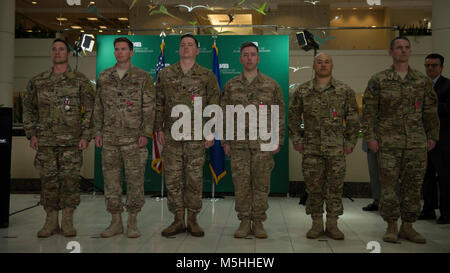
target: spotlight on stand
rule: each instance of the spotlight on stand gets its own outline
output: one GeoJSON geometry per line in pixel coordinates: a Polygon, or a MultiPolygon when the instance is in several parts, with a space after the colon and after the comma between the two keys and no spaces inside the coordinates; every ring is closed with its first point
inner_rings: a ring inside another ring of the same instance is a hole
{"type": "Polygon", "coordinates": [[[319,44],[315,41],[314,36],[312,33],[306,30],[299,32],[296,33],[296,35],[298,43],[301,47],[303,50],[308,51],[312,49],[314,49],[315,54],[313,55],[316,55],[316,52],[319,48],[319,44]]]}
{"type": "Polygon", "coordinates": [[[75,42],[75,46],[74,53],[76,57],[76,71],[78,67],[78,59],[79,53],[83,52],[84,56],[86,51],[91,52],[92,52],[95,43],[94,39],[95,39],[94,35],[90,34],[83,34],[80,36],[80,40],[75,42]]]}

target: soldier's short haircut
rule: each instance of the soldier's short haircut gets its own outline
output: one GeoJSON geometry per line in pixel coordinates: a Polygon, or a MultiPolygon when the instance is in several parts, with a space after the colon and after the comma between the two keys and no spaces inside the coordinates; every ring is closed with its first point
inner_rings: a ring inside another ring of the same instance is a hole
{"type": "Polygon", "coordinates": [[[66,47],[68,53],[71,51],[70,48],[69,44],[64,40],[59,38],[55,39],[52,43],[52,47],[56,42],[60,42],[63,43],[66,47]]]}
{"type": "Polygon", "coordinates": [[[256,48],[258,54],[259,52],[258,45],[257,47],[254,43],[250,42],[245,42],[241,45],[240,52],[241,54],[243,50],[243,49],[248,47],[252,47],[256,48]]]}
{"type": "Polygon", "coordinates": [[[199,47],[199,43],[197,39],[191,34],[186,34],[182,36],[180,40],[180,44],[181,42],[184,38],[190,38],[194,40],[197,48],[199,47]]]}
{"type": "Polygon", "coordinates": [[[120,38],[116,38],[114,41],[114,45],[115,47],[116,43],[121,42],[123,42],[127,43],[130,50],[131,52],[133,49],[133,44],[130,40],[125,37],[119,37],[120,38]]]}
{"type": "Polygon", "coordinates": [[[395,38],[391,41],[390,45],[390,49],[393,50],[394,45],[397,40],[406,40],[409,44],[410,46],[411,44],[408,38],[403,36],[400,36],[395,38]]]}
{"type": "Polygon", "coordinates": [[[442,67],[444,63],[444,57],[442,55],[435,53],[431,53],[433,54],[429,54],[425,59],[439,59],[440,61],[440,66],[442,67]]]}

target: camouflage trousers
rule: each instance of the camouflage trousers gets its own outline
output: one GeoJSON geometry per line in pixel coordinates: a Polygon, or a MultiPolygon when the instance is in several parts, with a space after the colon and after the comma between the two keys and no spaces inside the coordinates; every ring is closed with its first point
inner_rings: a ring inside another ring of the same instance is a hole
{"type": "Polygon", "coordinates": [[[346,166],[345,156],[331,156],[303,155],[302,167],[308,196],[306,203],[306,214],[324,214],[323,206],[326,202],[326,211],[329,216],[338,216],[343,214],[343,209],[342,198],[344,181],[346,166]]]}
{"type": "Polygon", "coordinates": [[[421,149],[385,149],[381,148],[378,152],[378,157],[381,189],[380,210],[380,214],[385,221],[397,221],[400,216],[403,221],[410,222],[415,222],[420,214],[421,205],[420,201],[421,195],[421,187],[426,170],[427,152],[425,148],[421,149]]]}
{"type": "Polygon", "coordinates": [[[123,212],[122,189],[123,176],[126,182],[126,200],[125,207],[129,213],[139,213],[145,202],[144,191],[144,182],[145,168],[148,156],[148,151],[146,147],[140,148],[137,143],[119,146],[104,145],[102,151],[102,167],[104,178],[104,191],[107,211],[114,214],[123,212]]]}
{"type": "Polygon", "coordinates": [[[202,206],[203,178],[203,168],[205,160],[205,154],[204,141],[175,141],[166,139],[162,155],[164,166],[164,171],[168,193],[168,209],[174,214],[178,211],[184,211],[186,208],[194,213],[200,213],[202,206]]]}
{"type": "Polygon", "coordinates": [[[71,207],[72,208],[76,208],[80,202],[80,176],[79,178],[82,161],[82,152],[76,147],[57,147],[39,146],[34,163],[35,167],[39,170],[41,181],[41,191],[40,202],[44,209],[48,208],[58,210],[71,207]]]}
{"type": "Polygon", "coordinates": [[[238,214],[238,219],[241,220],[247,219],[255,221],[265,221],[267,217],[266,212],[268,208],[268,197],[270,190],[271,173],[274,166],[274,160],[271,152],[262,152],[259,148],[255,149],[246,147],[232,145],[231,156],[231,170],[235,193],[235,209],[238,214]]]}

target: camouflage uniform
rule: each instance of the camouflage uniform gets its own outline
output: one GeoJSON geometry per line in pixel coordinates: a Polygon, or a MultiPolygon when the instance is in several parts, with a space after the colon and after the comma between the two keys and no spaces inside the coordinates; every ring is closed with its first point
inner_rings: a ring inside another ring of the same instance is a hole
{"type": "Polygon", "coordinates": [[[203,169],[205,158],[205,153],[204,140],[194,140],[193,133],[191,140],[184,140],[178,141],[173,139],[171,135],[171,128],[173,124],[178,118],[170,116],[173,107],[177,105],[185,105],[189,107],[191,111],[191,124],[194,124],[193,98],[198,97],[202,97],[202,110],[208,105],[215,104],[219,105],[219,100],[220,92],[216,77],[211,71],[195,63],[191,69],[185,74],[183,72],[179,62],[165,68],[159,72],[156,85],[156,105],[157,109],[156,114],[155,130],[164,132],[165,138],[165,143],[162,155],[164,164],[166,184],[168,191],[168,208],[174,215],[178,211],[184,211],[186,208],[193,213],[197,213],[201,211],[202,203],[203,169]]]}
{"type": "Polygon", "coordinates": [[[116,69],[117,65],[103,71],[99,76],[97,84],[97,93],[94,111],[94,136],[103,136],[102,161],[105,195],[108,212],[115,214],[123,212],[122,193],[122,173],[124,173],[127,185],[127,193],[126,208],[129,213],[136,213],[140,211],[145,202],[144,195],[144,178],[146,162],[148,154],[147,147],[138,147],[138,140],[141,135],[151,139],[154,120],[155,90],[152,77],[145,71],[132,65],[121,80],[116,69]]]}
{"type": "MultiPolygon", "coordinates": [[[[267,219],[266,212],[268,208],[268,203],[267,201],[270,190],[271,173],[274,166],[273,156],[271,151],[261,151],[261,143],[266,143],[261,140],[249,140],[249,118],[245,119],[245,131],[246,136],[245,140],[236,140],[237,134],[236,135],[237,126],[235,126],[234,141],[223,141],[231,146],[231,163],[232,177],[235,190],[235,210],[237,211],[239,220],[249,220],[261,222],[267,219]]],[[[257,109],[274,105],[279,105],[279,146],[283,145],[285,132],[285,111],[283,95],[280,87],[276,81],[258,71],[258,75],[250,83],[246,78],[243,73],[229,80],[223,89],[221,103],[225,116],[226,110],[226,105],[241,105],[245,107],[249,105],[254,105],[257,109]]],[[[271,125],[271,119],[268,118],[268,128],[270,131],[271,125]]],[[[270,107],[267,111],[269,117],[270,113],[270,107]]],[[[236,117],[233,124],[237,125],[236,117]]],[[[256,130],[259,131],[259,122],[256,130]]]]}
{"type": "Polygon", "coordinates": [[[292,103],[289,108],[288,125],[291,139],[294,145],[304,144],[302,167],[308,196],[306,207],[306,214],[323,214],[323,205],[326,200],[326,210],[328,216],[338,216],[343,214],[342,195],[346,165],[344,153],[344,146],[353,149],[357,141],[358,133],[360,127],[359,122],[358,108],[354,92],[348,85],[332,78],[321,92],[313,79],[299,86],[295,91],[292,103]],[[301,126],[304,120],[304,137],[301,136],[301,126]]]}
{"type": "Polygon", "coordinates": [[[388,222],[396,221],[400,216],[404,222],[415,222],[420,212],[420,194],[421,184],[426,170],[427,150],[427,139],[438,140],[439,132],[439,121],[437,113],[437,97],[433,89],[433,85],[430,79],[416,70],[409,67],[405,80],[401,78],[393,67],[375,74],[369,81],[363,99],[363,128],[366,142],[377,140],[379,144],[378,158],[380,173],[381,192],[380,213],[384,220],[388,222]]]}
{"type": "Polygon", "coordinates": [[[46,208],[57,210],[68,208],[76,208],[80,203],[79,180],[80,170],[82,163],[82,152],[77,148],[81,139],[90,140],[90,124],[94,101],[94,91],[88,79],[82,74],[68,67],[65,73],[59,74],[53,73],[53,68],[36,76],[30,80],[23,102],[24,129],[28,140],[34,135],[38,140],[39,147],[35,159],[35,166],[39,169],[41,180],[41,204],[46,208]]]}

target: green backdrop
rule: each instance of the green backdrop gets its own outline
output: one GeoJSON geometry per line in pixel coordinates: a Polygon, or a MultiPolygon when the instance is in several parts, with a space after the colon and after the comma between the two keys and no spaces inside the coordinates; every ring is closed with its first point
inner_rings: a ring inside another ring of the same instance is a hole
{"type": "MultiPolygon", "coordinates": [[[[289,39],[287,35],[238,36],[219,36],[216,40],[216,44],[219,50],[219,61],[221,68],[222,87],[230,79],[242,72],[242,66],[239,61],[240,51],[240,46],[244,41],[257,42],[261,59],[259,66],[260,71],[276,80],[282,88],[285,102],[286,126],[287,124],[287,113],[289,93],[288,89],[289,83],[289,39]]],[[[132,61],[134,65],[147,71],[155,79],[155,69],[160,51],[161,38],[157,36],[126,36],[98,35],[97,40],[97,78],[101,71],[115,65],[113,41],[118,37],[128,37],[135,45],[132,61]]],[[[280,151],[275,157],[275,167],[272,173],[271,182],[271,193],[287,193],[289,180],[288,141],[288,134],[286,129],[284,144],[280,151]]],[[[207,34],[196,36],[200,44],[200,53],[197,57],[197,62],[208,69],[212,69],[212,52],[213,38],[207,34]]],[[[146,169],[144,187],[146,192],[159,192],[161,188],[161,175],[157,174],[150,166],[152,155],[151,141],[148,142],[149,159],[146,169]]],[[[180,35],[165,37],[165,59],[166,65],[176,63],[179,58],[178,52],[180,35]]],[[[229,158],[226,160],[227,174],[215,187],[215,192],[234,192],[231,174],[229,158]]],[[[101,165],[101,149],[95,148],[95,185],[103,189],[103,177],[101,165]]],[[[203,186],[203,192],[211,192],[213,180],[209,167],[209,151],[207,151],[204,169],[203,186]]],[[[123,189],[126,190],[125,183],[123,189]]]]}

